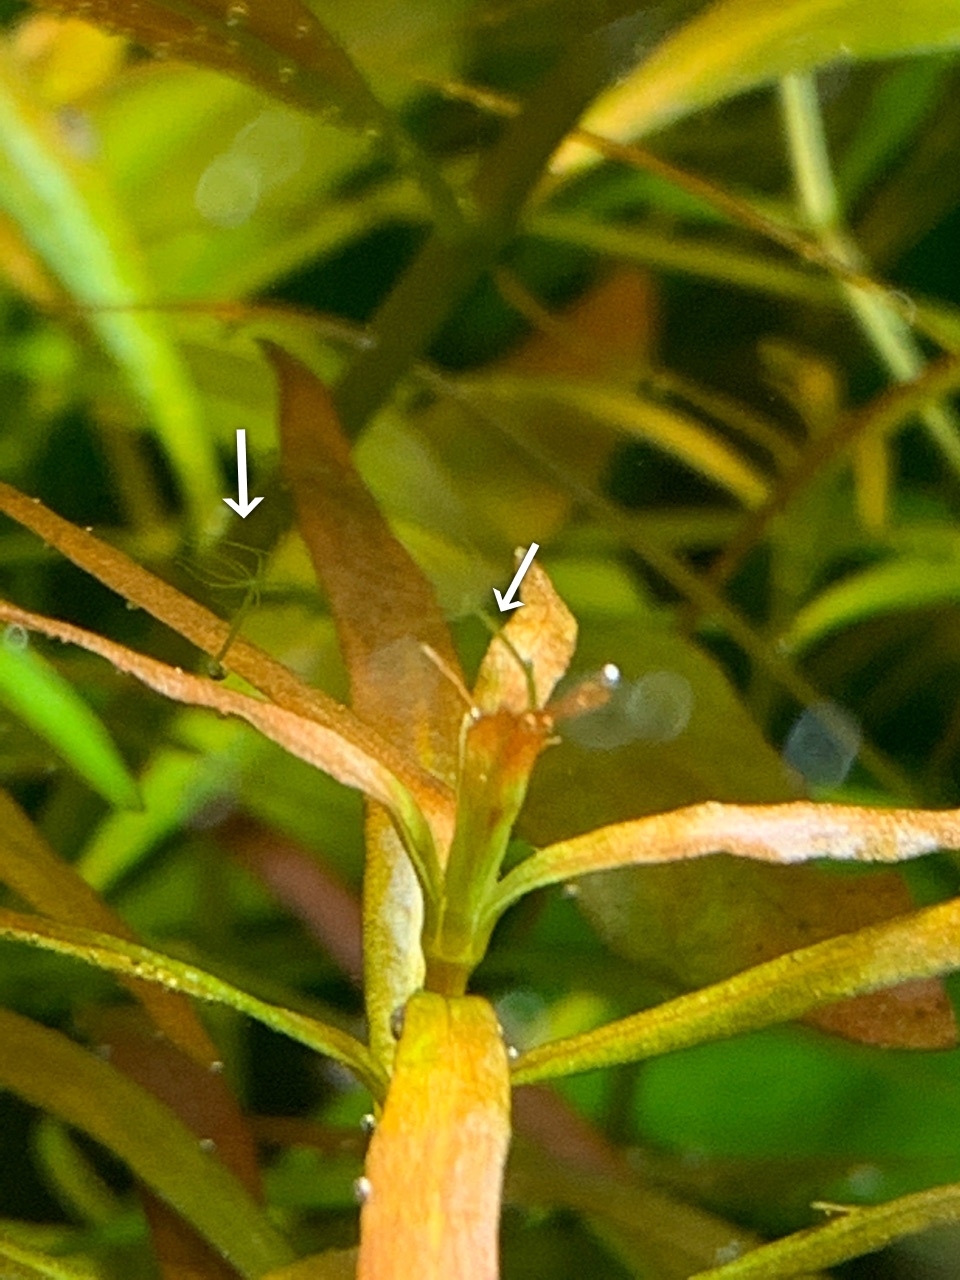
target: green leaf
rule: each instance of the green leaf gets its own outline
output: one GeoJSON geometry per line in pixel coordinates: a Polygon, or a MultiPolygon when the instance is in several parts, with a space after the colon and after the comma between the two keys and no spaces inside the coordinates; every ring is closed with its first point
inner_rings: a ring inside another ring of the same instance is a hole
{"type": "Polygon", "coordinates": [[[220,1162],[203,1151],[196,1138],[168,1108],[105,1062],[58,1033],[4,1009],[0,1011],[0,1085],[88,1134],[121,1158],[137,1176],[186,1219],[248,1279],[253,1280],[291,1260],[291,1251],[253,1199],[220,1162]]]}
{"type": "Polygon", "coordinates": [[[0,643],[0,701],[52,747],[70,767],[105,799],[116,808],[135,809],[142,807],[139,790],[107,730],[68,681],[40,655],[28,649],[17,651],[11,648],[9,628],[4,643],[0,643]]]}
{"type": "Polygon", "coordinates": [[[866,1207],[850,1205],[826,1223],[753,1250],[723,1266],[697,1273],[691,1280],[787,1280],[791,1277],[806,1277],[812,1269],[833,1266],[849,1259],[873,1252],[902,1237],[960,1221],[960,1185],[952,1184],[901,1197],[883,1204],[866,1207]]]}
{"type": "Polygon", "coordinates": [[[789,953],[723,981],[584,1034],[535,1048],[518,1058],[512,1075],[516,1085],[656,1056],[710,1040],[723,1038],[802,1017],[810,1011],[848,997],[885,988],[902,982],[942,974],[960,968],[960,898],[789,953]]]}
{"type": "Polygon", "coordinates": [[[3,1263],[3,1280],[97,1280],[104,1273],[91,1264],[47,1255],[34,1248],[9,1237],[4,1233],[0,1233],[0,1259],[3,1263]]]}
{"type": "MultiPolygon", "coordinates": [[[[667,38],[629,76],[601,96],[585,117],[584,128],[624,142],[650,133],[679,118],[786,75],[809,70],[842,59],[891,58],[960,46],[960,14],[953,0],[916,0],[908,6],[892,0],[868,4],[857,0],[718,0],[667,38]]],[[[568,144],[553,162],[558,170],[594,162],[596,157],[580,144],[568,144]]]]}
{"type": "Polygon", "coordinates": [[[906,556],[868,568],[847,577],[827,588],[797,613],[781,637],[782,643],[792,652],[804,652],[829,635],[880,615],[958,603],[960,599],[960,563],[950,559],[928,559],[906,556]]]}
{"type": "MultiPolygon", "coordinates": [[[[125,924],[73,868],[54,853],[26,815],[5,791],[0,790],[0,880],[38,911],[59,921],[134,940],[134,936],[125,924]]],[[[126,984],[148,1011],[156,1027],[193,1058],[205,1066],[217,1058],[216,1050],[187,1001],[135,980],[129,980],[126,984]]],[[[131,819],[133,814],[114,815],[131,819]]]]}
{"type": "Polygon", "coordinates": [[[267,1003],[196,967],[104,932],[64,924],[0,909],[0,936],[79,959],[118,976],[133,977],[211,1003],[230,1007],[346,1066],[379,1098],[384,1092],[384,1075],[365,1046],[352,1036],[298,1012],[267,1003]]]}
{"type": "Polygon", "coordinates": [[[125,373],[130,387],[148,408],[156,433],[175,473],[196,526],[205,530],[221,515],[221,480],[214,450],[204,426],[197,394],[163,317],[140,308],[158,292],[144,266],[141,251],[119,211],[108,186],[94,164],[76,160],[58,133],[54,119],[45,113],[7,54],[0,50],[0,207],[14,222],[78,307],[91,308],[90,323],[101,343],[125,373]]]}
{"type": "Polygon", "coordinates": [[[687,466],[739,499],[746,507],[757,507],[766,500],[768,487],[764,477],[743,456],[695,418],[668,405],[609,384],[571,378],[521,376],[499,373],[465,380],[465,389],[495,410],[520,412],[534,419],[553,418],[559,412],[585,416],[599,426],[643,440],[679,459],[687,466]]]}

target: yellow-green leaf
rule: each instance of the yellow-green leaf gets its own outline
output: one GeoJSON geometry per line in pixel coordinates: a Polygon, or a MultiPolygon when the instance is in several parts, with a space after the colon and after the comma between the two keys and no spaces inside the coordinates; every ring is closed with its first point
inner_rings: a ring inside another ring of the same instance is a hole
{"type": "Polygon", "coordinates": [[[6,50],[0,46],[0,210],[7,213],[77,306],[89,309],[90,325],[146,407],[158,437],[176,475],[195,525],[207,529],[222,507],[219,470],[209,434],[204,428],[198,397],[164,316],[142,309],[142,303],[154,300],[158,292],[144,265],[141,252],[95,162],[75,159],[6,50]]]}
{"type": "Polygon", "coordinates": [[[521,1084],[665,1054],[685,1047],[796,1019],[823,1005],[913,979],[936,976],[960,968],[960,898],[786,954],[723,981],[581,1035],[537,1047],[519,1058],[512,1073],[515,1084],[521,1084]]]}
{"type": "MultiPolygon", "coordinates": [[[[688,114],[791,73],[809,70],[842,59],[874,59],[904,56],[960,46],[960,14],[953,0],[914,0],[909,4],[886,0],[866,4],[858,0],[717,0],[664,40],[632,73],[599,97],[582,122],[590,131],[622,141],[638,138],[688,114]]],[[[553,163],[562,170],[590,163],[597,157],[581,144],[570,143],[553,163]]]]}
{"type": "Polygon", "coordinates": [[[830,1267],[849,1259],[873,1252],[902,1237],[960,1221],[960,1185],[954,1184],[934,1188],[873,1206],[849,1205],[828,1222],[751,1251],[723,1266],[696,1273],[690,1280],[787,1280],[791,1277],[806,1278],[813,1268],[830,1267]]]}
{"type": "Polygon", "coordinates": [[[21,651],[11,648],[9,630],[4,643],[0,644],[0,701],[52,747],[70,767],[115,808],[137,809],[141,803],[138,787],[106,728],[68,681],[45,658],[25,648],[21,651]]]}
{"type": "Polygon", "coordinates": [[[0,1087],[11,1090],[31,1104],[48,1111],[102,1143],[128,1165],[132,1172],[182,1215],[248,1279],[253,1280],[291,1260],[290,1249],[236,1178],[216,1159],[204,1152],[194,1136],[168,1108],[105,1062],[56,1032],[6,1010],[0,1010],[0,1087]]]}

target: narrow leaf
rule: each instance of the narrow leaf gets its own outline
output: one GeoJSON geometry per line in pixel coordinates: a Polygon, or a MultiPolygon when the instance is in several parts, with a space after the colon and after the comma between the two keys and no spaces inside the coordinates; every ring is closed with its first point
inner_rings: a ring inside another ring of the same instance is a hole
{"type": "Polygon", "coordinates": [[[72,13],[88,21],[100,22],[164,56],[178,57],[244,79],[271,95],[310,111],[336,111],[344,123],[358,128],[382,123],[383,110],[342,46],[306,3],[296,0],[168,0],[100,0],[92,8],[88,0],[39,0],[39,5],[60,15],[72,13]]]}
{"type": "Polygon", "coordinates": [[[376,758],[332,729],[290,711],[142,655],[97,634],[57,620],[46,618],[0,602],[0,619],[82,647],[107,659],[117,670],[132,675],[152,689],[172,699],[241,718],[289,752],[326,773],[344,785],[355,788],[383,805],[406,835],[412,848],[432,848],[431,833],[419,808],[402,783],[376,758]]]}
{"type": "Polygon", "coordinates": [[[509,1138],[509,1087],[506,1050],[493,1008],[479,997],[447,999],[432,993],[418,993],[408,1002],[389,1095],[368,1152],[361,1219],[361,1244],[357,1280],[497,1280],[501,1188],[509,1138]],[[415,1210],[409,1197],[415,1188],[415,1210]]]}
{"type": "Polygon", "coordinates": [[[52,747],[74,771],[115,808],[137,809],[141,804],[138,787],[106,728],[73,687],[54,667],[39,655],[28,650],[16,652],[8,644],[0,644],[0,701],[52,747]]]}
{"type": "MultiPolygon", "coordinates": [[[[717,0],[664,40],[632,73],[600,97],[584,118],[584,127],[604,136],[627,142],[663,127],[672,121],[788,74],[805,71],[843,59],[878,59],[955,48],[960,44],[960,17],[953,0],[917,0],[906,7],[895,0],[866,5],[859,0],[793,0],[717,0]]],[[[571,143],[554,159],[554,168],[564,170],[595,162],[595,155],[578,143],[571,143]]]]}
{"type": "MultiPolygon", "coordinates": [[[[263,343],[279,384],[282,466],[294,495],[299,529],[311,555],[316,575],[328,594],[350,680],[352,704],[357,713],[395,747],[448,785],[455,779],[459,727],[465,711],[456,685],[463,679],[451,638],[431,587],[386,522],[356,470],[330,394],[315,374],[274,344],[263,343]]],[[[373,1048],[388,1062],[396,1046],[389,1027],[390,1017],[423,982],[424,964],[420,943],[423,918],[421,887],[429,913],[439,897],[439,878],[452,834],[452,820],[437,842],[436,853],[420,850],[420,887],[413,877],[407,854],[383,816],[373,811],[367,820],[364,907],[366,996],[373,1048]]]]}
{"type": "Polygon", "coordinates": [[[802,1017],[809,1011],[848,997],[915,979],[935,976],[960,968],[960,898],[787,954],[725,980],[585,1034],[537,1047],[518,1058],[513,1071],[514,1083],[520,1084],[656,1056],[715,1039],[724,1038],[802,1017]]]}
{"type": "MultiPolygon", "coordinates": [[[[36,499],[31,499],[0,481],[0,510],[32,531],[78,566],[130,602],[157,618],[210,656],[216,655],[230,636],[230,625],[104,541],[55,514],[36,499]]],[[[338,702],[304,683],[290,669],[250,642],[236,637],[230,646],[228,666],[284,709],[323,725],[364,753],[379,759],[431,811],[447,810],[438,826],[452,827],[452,794],[435,778],[424,771],[338,702]]]]}
{"type": "Polygon", "coordinates": [[[769,490],[765,479],[747,459],[695,418],[663,403],[636,394],[609,383],[592,383],[582,379],[521,376],[500,373],[464,380],[465,390],[503,412],[512,411],[541,416],[573,409],[602,428],[636,437],[666,452],[741,501],[749,509],[763,504],[769,490]]]}
{"type": "Polygon", "coordinates": [[[944,848],[960,848],[960,810],[877,809],[800,801],[781,805],[752,806],[709,802],[610,826],[550,846],[529,858],[505,877],[494,900],[497,914],[527,892],[592,872],[627,866],[651,865],[724,852],[769,863],[790,864],[816,859],[889,863],[913,858],[944,848]]]}
{"type": "MultiPolygon", "coordinates": [[[[135,942],[134,935],[120,918],[71,866],[53,852],[26,815],[5,791],[0,791],[0,880],[37,910],[61,923],[82,927],[135,942]]],[[[125,984],[149,1013],[156,1027],[200,1064],[207,1067],[220,1056],[188,1004],[181,998],[134,979],[126,979],[125,984]]]]}
{"type": "Polygon", "coordinates": [[[105,933],[0,909],[0,936],[76,958],[108,972],[156,984],[203,1001],[230,1007],[322,1054],[343,1063],[378,1098],[384,1093],[384,1076],[366,1048],[352,1036],[298,1012],[265,1002],[202,970],[132,942],[105,933]]]}
{"type": "Polygon", "coordinates": [[[813,1268],[829,1267],[877,1250],[903,1237],[960,1221],[960,1185],[952,1184],[901,1197],[883,1204],[867,1207],[852,1205],[826,1223],[753,1250],[723,1266],[697,1273],[691,1280],[786,1280],[790,1277],[806,1277],[813,1268]]]}
{"type": "Polygon", "coordinates": [[[104,1273],[92,1264],[47,1255],[4,1234],[0,1234],[0,1260],[3,1264],[2,1274],[5,1280],[97,1280],[104,1273]]]}
{"type": "Polygon", "coordinates": [[[960,599],[960,563],[950,559],[927,559],[905,556],[866,569],[846,577],[828,587],[796,613],[780,640],[792,653],[804,652],[829,635],[879,615],[958,603],[960,599]]]}
{"type": "Polygon", "coordinates": [[[132,390],[144,402],[198,527],[207,528],[220,503],[220,476],[210,435],[204,428],[197,394],[163,317],[139,307],[157,292],[143,265],[141,252],[96,167],[73,158],[54,120],[35,100],[8,55],[0,48],[0,205],[77,305],[90,308],[90,322],[101,343],[124,371],[132,390]]]}
{"type": "Polygon", "coordinates": [[[12,1090],[31,1104],[50,1112],[103,1144],[127,1164],[133,1173],[180,1213],[235,1266],[241,1275],[252,1280],[290,1261],[290,1251],[256,1203],[220,1162],[202,1151],[196,1139],[169,1109],[105,1062],[56,1032],[6,1010],[0,1010],[0,1087],[12,1090]]]}

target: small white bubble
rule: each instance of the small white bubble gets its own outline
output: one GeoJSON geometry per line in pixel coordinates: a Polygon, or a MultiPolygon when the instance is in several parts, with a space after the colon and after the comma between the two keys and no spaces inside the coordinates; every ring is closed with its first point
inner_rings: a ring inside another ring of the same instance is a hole
{"type": "Polygon", "coordinates": [[[357,1203],[363,1205],[369,1200],[372,1193],[372,1184],[369,1178],[362,1176],[354,1180],[353,1189],[354,1197],[357,1203]]]}
{"type": "Polygon", "coordinates": [[[225,1068],[224,1062],[220,1060],[214,1060],[209,1065],[208,1069],[211,1074],[222,1074],[225,1068]]]}
{"type": "Polygon", "coordinates": [[[199,1139],[199,1146],[201,1150],[207,1153],[213,1152],[216,1148],[216,1143],[214,1139],[207,1137],[199,1139]]]}
{"type": "Polygon", "coordinates": [[[602,680],[607,686],[612,688],[619,685],[622,677],[621,671],[617,665],[613,663],[606,663],[601,669],[600,675],[602,680]]]}
{"type": "Polygon", "coordinates": [[[858,721],[848,712],[831,702],[819,702],[805,709],[791,728],[784,745],[783,756],[786,763],[798,771],[809,785],[826,787],[839,785],[847,776],[858,754],[862,736],[858,721]]]}
{"type": "Polygon", "coordinates": [[[580,885],[574,882],[570,882],[563,885],[562,892],[562,897],[569,899],[575,899],[581,897],[581,889],[580,885]]]}
{"type": "Polygon", "coordinates": [[[249,5],[243,0],[233,0],[233,2],[227,5],[225,16],[225,22],[228,27],[233,28],[240,26],[249,16],[249,5]]]}
{"type": "Polygon", "coordinates": [[[286,85],[293,79],[296,73],[296,68],[293,64],[287,63],[281,63],[278,68],[278,76],[280,83],[286,85]]]}
{"type": "Polygon", "coordinates": [[[29,635],[26,629],[18,624],[8,624],[3,630],[3,645],[7,651],[15,653],[23,653],[29,646],[29,635]]]}
{"type": "Polygon", "coordinates": [[[376,1128],[376,1120],[373,1113],[366,1113],[361,1118],[359,1122],[361,1133],[366,1136],[371,1136],[374,1132],[376,1128]]]}

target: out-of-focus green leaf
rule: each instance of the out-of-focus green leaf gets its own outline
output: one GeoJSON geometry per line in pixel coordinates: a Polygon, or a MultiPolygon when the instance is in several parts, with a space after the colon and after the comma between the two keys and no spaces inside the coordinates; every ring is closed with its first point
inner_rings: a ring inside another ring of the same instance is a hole
{"type": "Polygon", "coordinates": [[[195,1138],[169,1109],[106,1063],[54,1031],[4,1009],[0,1013],[0,1085],[90,1135],[122,1159],[139,1178],[182,1215],[248,1279],[253,1280],[290,1261],[290,1251],[257,1204],[220,1162],[204,1152],[195,1138]]]}
{"type": "Polygon", "coordinates": [[[791,1277],[806,1277],[813,1268],[830,1267],[855,1257],[874,1252],[899,1238],[960,1221],[960,1185],[954,1184],[934,1188],[878,1205],[869,1206],[849,1205],[826,1223],[753,1250],[723,1266],[697,1273],[691,1280],[787,1280],[791,1277]]]}
{"type": "Polygon", "coordinates": [[[290,1265],[270,1273],[263,1280],[355,1280],[358,1252],[355,1248],[345,1250],[330,1250],[301,1259],[290,1265]]]}
{"type": "Polygon", "coordinates": [[[99,1280],[103,1273],[99,1268],[90,1263],[50,1256],[8,1237],[0,1233],[0,1258],[4,1280],[99,1280]]]}
{"type": "Polygon", "coordinates": [[[105,727],[66,679],[40,655],[28,649],[17,651],[11,648],[9,628],[6,642],[0,645],[0,701],[49,744],[71,768],[111,804],[118,808],[137,809],[141,804],[139,789],[105,727]]]}
{"type": "Polygon", "coordinates": [[[796,613],[780,640],[793,652],[803,652],[833,633],[880,615],[959,603],[960,599],[960,563],[950,559],[929,560],[912,557],[899,557],[894,560],[873,566],[843,579],[828,588],[796,613]]]}
{"type": "Polygon", "coordinates": [[[90,308],[89,323],[148,410],[159,439],[180,484],[195,525],[207,530],[219,515],[221,481],[213,448],[203,425],[197,395],[162,316],[136,308],[156,298],[156,288],[143,265],[141,251],[116,206],[113,196],[95,163],[76,159],[57,132],[53,118],[46,114],[7,52],[0,48],[0,208],[8,214],[78,307],[90,308]]]}
{"type": "Polygon", "coordinates": [[[8,911],[0,910],[0,936],[68,955],[117,975],[136,977],[211,1003],[232,1008],[344,1064],[378,1097],[382,1094],[384,1082],[382,1072],[364,1045],[350,1035],[297,1012],[267,1003],[196,967],[109,934],[8,911]]]}
{"type": "MultiPolygon", "coordinates": [[[[842,59],[879,59],[960,46],[960,15],[953,0],[916,0],[908,6],[891,0],[866,5],[856,0],[718,0],[659,44],[634,72],[600,97],[585,117],[584,127],[623,142],[645,135],[681,117],[788,74],[805,71],[842,59]]],[[[570,143],[553,162],[557,170],[591,163],[596,157],[580,144],[570,143]]]]}
{"type": "Polygon", "coordinates": [[[651,1057],[712,1040],[793,1020],[823,1005],[914,979],[946,973],[960,967],[960,898],[783,955],[726,980],[575,1037],[534,1048],[518,1058],[513,1073],[514,1082],[520,1084],[651,1057]]]}
{"type": "Polygon", "coordinates": [[[608,384],[592,383],[583,379],[517,376],[498,373],[468,380],[465,390],[485,403],[492,412],[522,412],[532,417],[548,418],[570,409],[611,430],[631,435],[664,450],[739,499],[746,507],[758,507],[767,497],[767,483],[754,466],[717,435],[689,415],[667,405],[608,384]]]}

